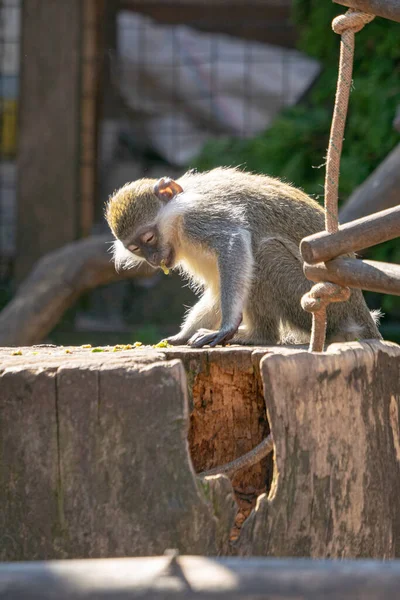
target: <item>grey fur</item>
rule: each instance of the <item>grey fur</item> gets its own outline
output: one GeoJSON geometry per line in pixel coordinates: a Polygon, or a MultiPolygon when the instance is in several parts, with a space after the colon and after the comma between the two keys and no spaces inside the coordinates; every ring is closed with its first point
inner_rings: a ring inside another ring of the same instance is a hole
{"type": "MultiPolygon", "coordinates": [[[[188,344],[197,347],[225,342],[251,344],[280,344],[287,340],[303,342],[310,336],[311,316],[302,310],[299,299],[313,286],[303,275],[301,256],[298,249],[302,238],[324,229],[324,215],[320,206],[300,190],[273,178],[243,172],[237,169],[219,168],[205,173],[188,172],[176,182],[184,190],[160,208],[160,198],[149,199],[148,189],[145,193],[140,181],[124,187],[123,202],[118,200],[119,191],[109,203],[108,214],[114,217],[121,212],[121,203],[129,207],[130,215],[123,214],[123,223],[136,223],[135,213],[140,214],[141,230],[146,219],[149,226],[157,228],[159,241],[156,255],[159,262],[171,254],[171,247],[176,258],[174,262],[198,286],[204,288],[204,295],[186,316],[180,332],[168,341],[175,344],[188,344]],[[132,193],[132,202],[126,202],[126,189],[132,193]]],[[[358,338],[381,338],[380,334],[360,291],[353,290],[349,302],[330,305],[328,309],[327,341],[354,340],[356,331],[358,338]]],[[[136,233],[128,228],[121,241],[127,246],[136,233]]]]}

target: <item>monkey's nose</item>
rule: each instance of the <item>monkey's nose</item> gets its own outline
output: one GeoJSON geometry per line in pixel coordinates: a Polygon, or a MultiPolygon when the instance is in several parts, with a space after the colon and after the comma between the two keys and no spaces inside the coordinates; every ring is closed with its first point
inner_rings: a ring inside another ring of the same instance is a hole
{"type": "Polygon", "coordinates": [[[148,257],[148,261],[152,266],[156,267],[160,266],[160,262],[158,259],[158,255],[155,253],[148,257]]]}

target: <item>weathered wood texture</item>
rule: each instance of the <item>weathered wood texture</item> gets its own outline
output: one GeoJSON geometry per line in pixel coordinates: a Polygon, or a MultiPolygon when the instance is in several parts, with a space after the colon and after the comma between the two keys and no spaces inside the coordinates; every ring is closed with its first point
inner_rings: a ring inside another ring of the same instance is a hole
{"type": "MultiPolygon", "coordinates": [[[[200,351],[182,347],[178,349],[169,349],[165,351],[168,358],[179,358],[183,361],[189,382],[190,406],[190,426],[188,438],[191,455],[195,471],[199,473],[227,463],[244,455],[266,438],[269,432],[259,366],[260,359],[269,349],[239,348],[227,348],[200,351]]],[[[272,479],[273,465],[272,454],[256,464],[242,469],[230,477],[239,509],[232,534],[232,540],[238,536],[242,524],[249,515],[256,502],[258,495],[268,490],[272,479]]]]}
{"type": "Polygon", "coordinates": [[[38,261],[31,273],[20,287],[16,295],[0,313],[0,346],[23,345],[39,343],[59,321],[66,310],[86,291],[122,278],[144,277],[152,275],[155,271],[144,264],[137,268],[116,273],[109,251],[110,235],[98,235],[71,243],[48,254],[38,261]]]}
{"type": "Polygon", "coordinates": [[[261,366],[268,416],[275,442],[276,470],[270,494],[259,499],[257,509],[244,524],[239,541],[239,552],[246,555],[297,556],[348,558],[372,557],[386,559],[400,556],[400,419],[400,347],[394,344],[373,341],[361,343],[333,344],[326,353],[317,355],[299,351],[284,351],[280,354],[270,354],[262,359],[261,366]]]}
{"type": "Polygon", "coordinates": [[[197,484],[187,450],[188,410],[185,374],[181,363],[177,360],[165,361],[162,353],[138,351],[134,359],[127,353],[99,358],[99,354],[73,355],[66,361],[64,350],[39,360],[33,355],[20,366],[12,358],[2,356],[1,396],[1,464],[0,505],[2,510],[0,560],[18,560],[79,557],[113,557],[135,555],[162,554],[169,546],[185,552],[205,554],[226,553],[234,511],[229,481],[224,476],[207,482],[208,500],[197,484]],[[213,499],[214,481],[219,489],[213,499]]]}
{"type": "Polygon", "coordinates": [[[341,223],[346,223],[351,221],[382,210],[396,206],[400,203],[400,144],[398,144],[368,178],[353,193],[341,209],[339,215],[339,219],[341,223]]]}
{"type": "Polygon", "coordinates": [[[189,350],[183,348],[92,353],[88,348],[21,348],[22,355],[11,355],[13,349],[0,349],[0,540],[0,560],[25,560],[54,558],[139,556],[160,554],[167,548],[176,548],[182,553],[359,558],[364,557],[391,558],[400,556],[400,426],[400,348],[393,343],[377,342],[333,344],[326,353],[316,355],[290,348],[189,350]],[[218,477],[196,482],[192,463],[206,468],[244,453],[258,442],[267,428],[257,380],[260,358],[265,401],[276,448],[276,467],[270,493],[259,496],[256,509],[245,521],[244,499],[250,509],[267,473],[266,465],[237,475],[233,481],[241,515],[232,531],[235,508],[228,478],[218,477]],[[189,432],[184,368],[189,382],[191,419],[189,432]],[[190,442],[191,463],[188,452],[187,434],[190,442]]]}
{"type": "Polygon", "coordinates": [[[341,257],[325,263],[320,263],[313,265],[305,263],[303,267],[306,277],[313,282],[322,282],[326,281],[339,284],[345,286],[382,293],[386,293],[396,295],[400,295],[400,266],[382,262],[363,260],[353,258],[341,257]]]}
{"type": "Polygon", "coordinates": [[[400,587],[400,561],[381,562],[373,561],[340,561],[290,560],[222,558],[210,558],[194,556],[180,556],[173,559],[166,557],[80,561],[55,561],[43,563],[21,563],[14,565],[0,565],[0,600],[7,600],[55,600],[130,600],[138,598],[142,600],[175,600],[175,598],[221,600],[387,600],[397,598],[400,587]]]}
{"type": "Polygon", "coordinates": [[[344,6],[356,9],[395,21],[400,22],[400,4],[399,0],[333,0],[334,3],[344,5],[344,6]]]}
{"type": "Polygon", "coordinates": [[[189,434],[190,451],[194,464],[207,468],[240,456],[261,441],[267,427],[258,364],[254,349],[176,350],[133,349],[128,351],[92,353],[91,349],[32,347],[21,349],[22,355],[12,355],[13,348],[0,350],[0,502],[6,518],[0,521],[0,538],[6,540],[0,548],[0,560],[137,555],[162,553],[167,547],[177,547],[181,552],[228,553],[233,550],[227,546],[230,536],[237,537],[242,523],[254,505],[258,493],[265,490],[271,459],[244,471],[233,481],[239,506],[232,510],[231,487],[227,478],[207,479],[202,485],[217,517],[197,490],[187,452],[188,420],[182,371],[174,357],[181,357],[188,376],[192,409],[189,434]],[[193,534],[183,532],[193,527],[193,534]]]}
{"type": "Polygon", "coordinates": [[[79,228],[78,205],[79,183],[79,165],[80,64],[81,0],[69,0],[65,2],[55,2],[51,0],[24,0],[22,14],[21,57],[23,57],[20,81],[20,97],[18,153],[18,198],[16,279],[20,281],[26,276],[37,259],[49,252],[77,238],[79,228]]]}
{"type": "Polygon", "coordinates": [[[312,264],[320,262],[324,262],[344,254],[358,251],[400,236],[400,204],[399,206],[375,213],[339,227],[339,231],[331,233],[324,231],[307,237],[302,240],[300,246],[300,250],[303,258],[307,263],[312,264]]]}

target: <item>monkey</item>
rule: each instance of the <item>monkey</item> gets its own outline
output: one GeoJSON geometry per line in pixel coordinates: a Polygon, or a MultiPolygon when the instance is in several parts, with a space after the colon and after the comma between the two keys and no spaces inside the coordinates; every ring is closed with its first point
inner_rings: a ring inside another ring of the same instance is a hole
{"type": "MultiPolygon", "coordinates": [[[[144,178],[125,185],[111,196],[106,206],[106,219],[115,238],[113,251],[116,268],[130,268],[145,260],[154,268],[178,269],[201,294],[199,301],[189,310],[179,332],[166,340],[172,345],[188,345],[196,348],[226,344],[271,345],[290,343],[305,343],[310,339],[311,315],[301,308],[300,299],[312,286],[303,273],[303,262],[299,249],[301,239],[324,229],[324,211],[317,202],[302,191],[278,179],[246,172],[236,168],[221,167],[205,172],[189,171],[177,180],[164,177],[158,180],[144,178]]],[[[376,324],[378,317],[369,311],[360,290],[352,290],[349,302],[329,305],[327,321],[327,342],[371,338],[382,339],[376,324]]]]}

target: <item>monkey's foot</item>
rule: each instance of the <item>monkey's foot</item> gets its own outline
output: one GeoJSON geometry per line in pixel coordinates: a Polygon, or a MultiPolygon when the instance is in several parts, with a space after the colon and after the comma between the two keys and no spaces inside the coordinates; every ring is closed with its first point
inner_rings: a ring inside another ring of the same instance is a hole
{"type": "Polygon", "coordinates": [[[188,343],[188,338],[186,337],[181,336],[181,334],[175,334],[177,335],[166,338],[166,340],[169,344],[174,346],[185,345],[188,343]]]}
{"type": "Polygon", "coordinates": [[[188,342],[188,345],[195,348],[200,348],[208,344],[210,347],[214,347],[219,344],[223,345],[231,339],[235,335],[237,328],[232,329],[222,329],[218,331],[213,331],[206,329],[200,329],[192,336],[188,342]]]}

